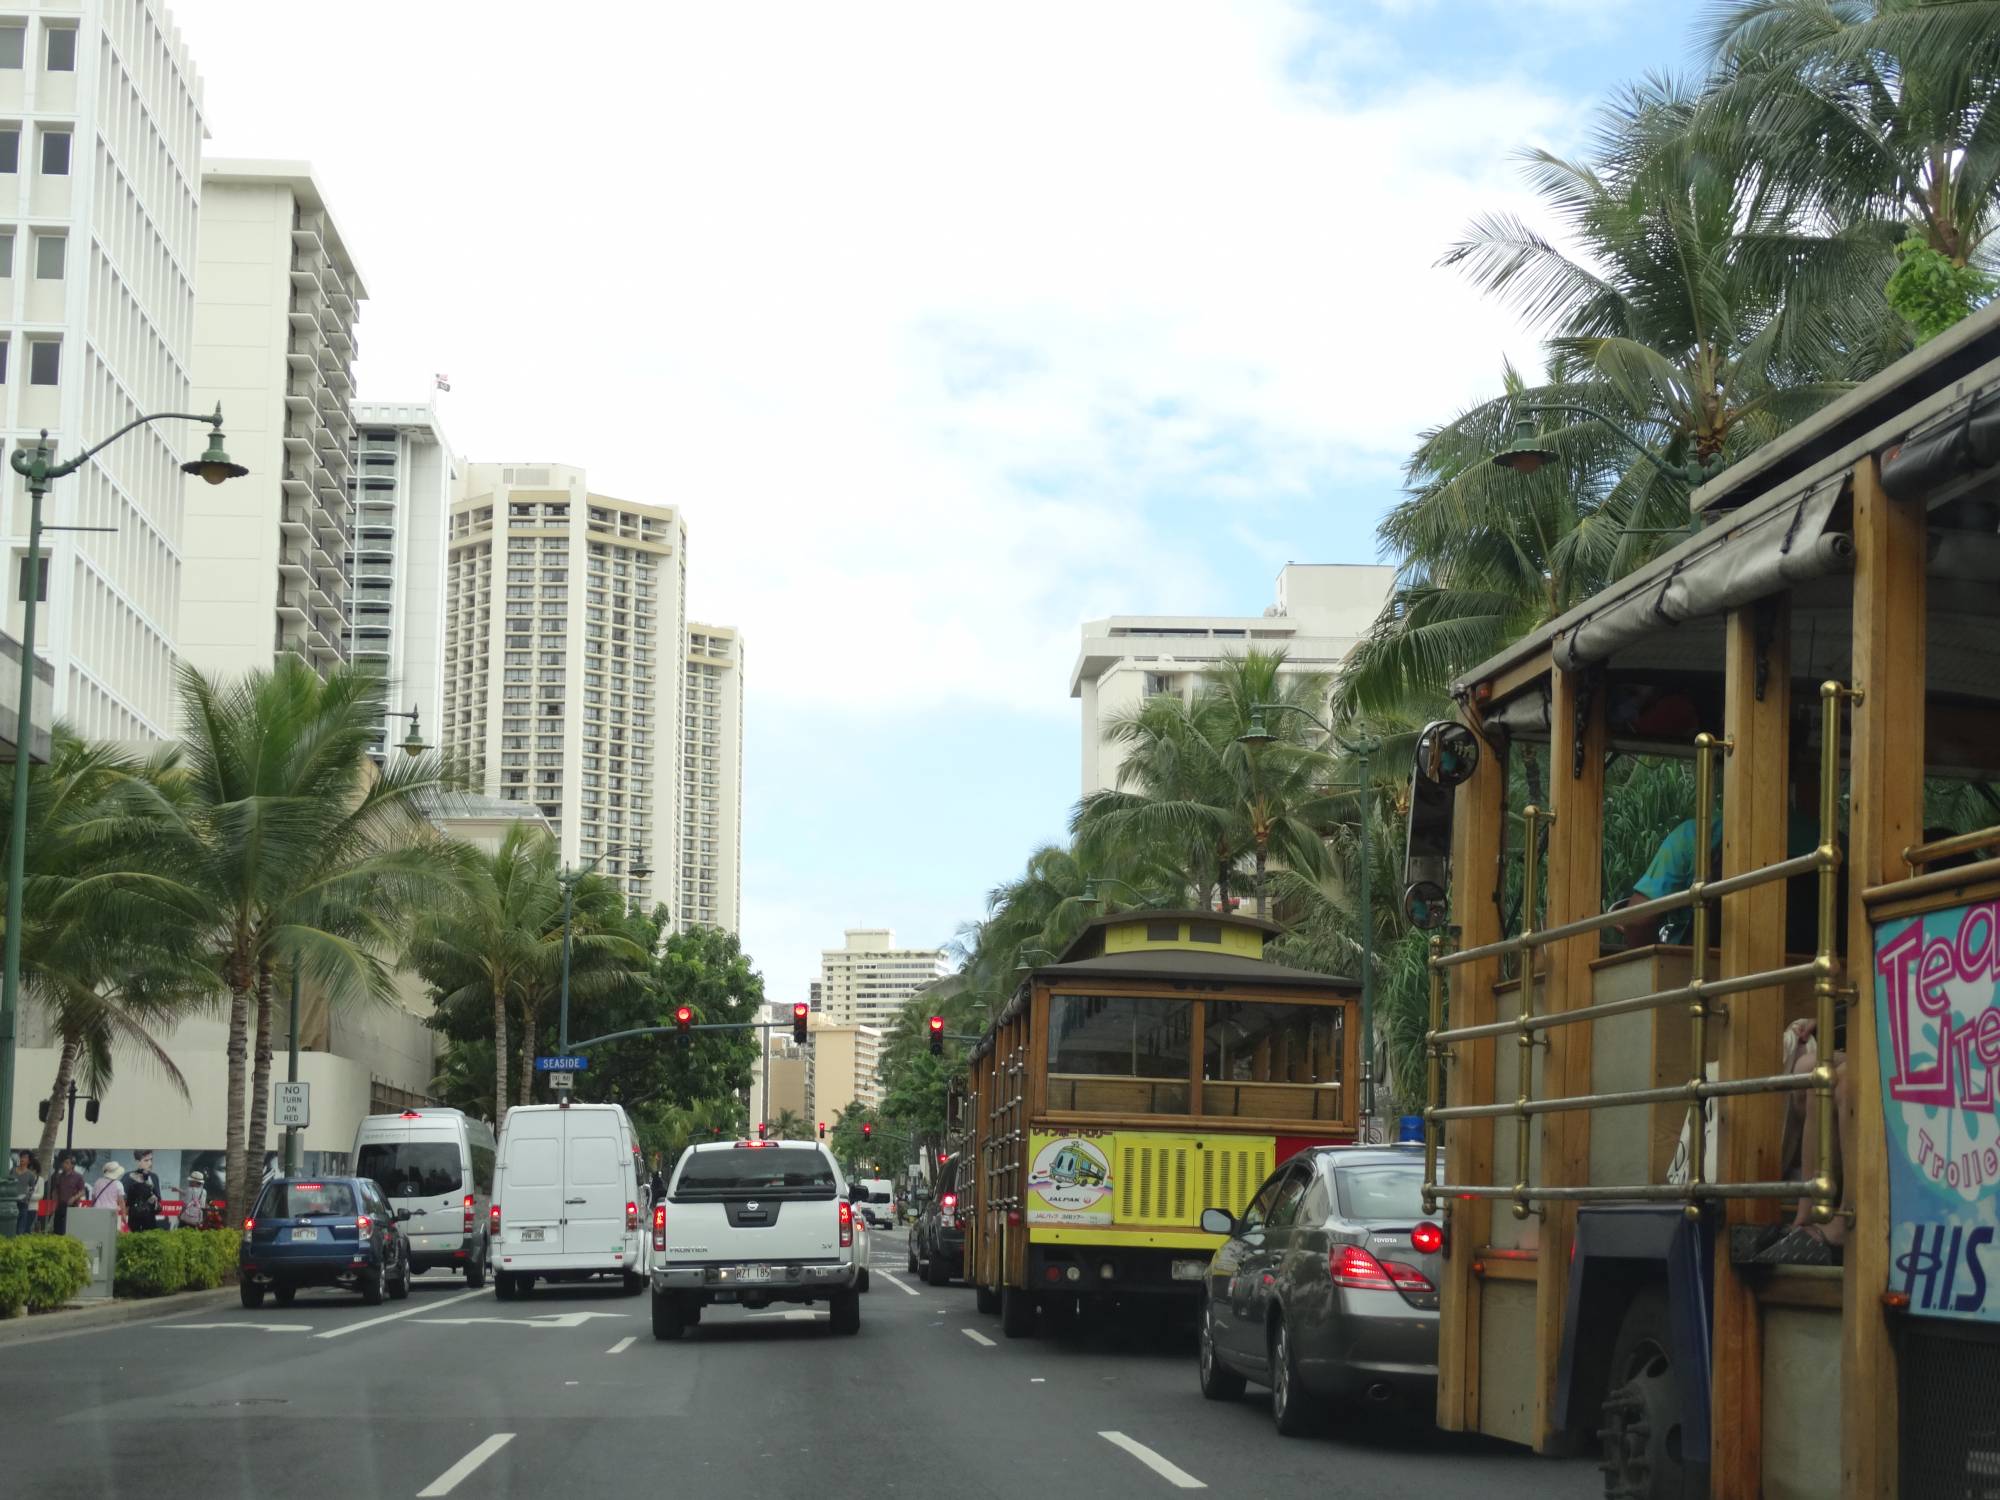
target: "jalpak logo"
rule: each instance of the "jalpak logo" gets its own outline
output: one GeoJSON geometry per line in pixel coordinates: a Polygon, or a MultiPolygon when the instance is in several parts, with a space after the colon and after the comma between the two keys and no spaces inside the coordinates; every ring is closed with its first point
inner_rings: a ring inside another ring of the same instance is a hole
{"type": "Polygon", "coordinates": [[[1053,1210],[1081,1210],[1089,1207],[1110,1193],[1110,1167],[1107,1158],[1098,1147],[1083,1139],[1068,1137],[1051,1141],[1038,1152],[1031,1166],[1028,1185],[1053,1210]]]}

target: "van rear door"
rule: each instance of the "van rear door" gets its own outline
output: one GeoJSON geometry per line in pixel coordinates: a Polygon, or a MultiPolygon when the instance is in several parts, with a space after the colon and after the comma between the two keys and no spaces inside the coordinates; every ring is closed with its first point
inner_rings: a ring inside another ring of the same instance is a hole
{"type": "Polygon", "coordinates": [[[473,1190],[465,1178],[465,1150],[455,1129],[449,1126],[413,1122],[371,1127],[357,1154],[355,1174],[376,1181],[393,1208],[407,1209],[412,1217],[406,1229],[413,1253],[450,1253],[462,1245],[465,1233],[465,1195],[473,1190]]]}
{"type": "Polygon", "coordinates": [[[564,1214],[564,1112],[516,1110],[508,1119],[500,1182],[502,1241],[506,1253],[553,1254],[561,1251],[561,1225],[564,1214]]]}
{"type": "Polygon", "coordinates": [[[625,1182],[631,1156],[613,1109],[572,1109],[562,1112],[566,1137],[567,1176],[562,1215],[564,1222],[562,1249],[566,1255],[596,1255],[608,1260],[627,1251],[625,1182]]]}

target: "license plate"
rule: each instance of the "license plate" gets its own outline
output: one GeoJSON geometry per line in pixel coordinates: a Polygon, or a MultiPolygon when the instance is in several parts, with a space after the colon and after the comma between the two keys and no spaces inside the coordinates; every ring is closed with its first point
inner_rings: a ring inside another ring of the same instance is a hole
{"type": "Polygon", "coordinates": [[[534,1228],[525,1228],[520,1231],[520,1238],[522,1242],[544,1242],[545,1234],[544,1228],[536,1227],[534,1228]]]}
{"type": "Polygon", "coordinates": [[[742,1268],[739,1280],[746,1283],[763,1282],[773,1279],[772,1268],[764,1265],[750,1265],[742,1268]]]}
{"type": "Polygon", "coordinates": [[[1200,1281],[1206,1274],[1209,1263],[1199,1260],[1174,1260],[1171,1267],[1171,1278],[1178,1281],[1200,1281]]]}
{"type": "Polygon", "coordinates": [[[295,1242],[302,1242],[317,1241],[319,1237],[318,1228],[306,1227],[292,1229],[291,1240],[295,1242]]]}

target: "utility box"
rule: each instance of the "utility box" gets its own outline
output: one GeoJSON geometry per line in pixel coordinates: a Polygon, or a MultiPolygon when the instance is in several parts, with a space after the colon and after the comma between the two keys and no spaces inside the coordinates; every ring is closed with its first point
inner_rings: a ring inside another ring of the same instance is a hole
{"type": "Polygon", "coordinates": [[[67,1214],[67,1235],[84,1245],[90,1268],[90,1280],[78,1294],[78,1301],[91,1302],[111,1299],[113,1295],[119,1226],[118,1212],[110,1209],[70,1208],[67,1214]]]}

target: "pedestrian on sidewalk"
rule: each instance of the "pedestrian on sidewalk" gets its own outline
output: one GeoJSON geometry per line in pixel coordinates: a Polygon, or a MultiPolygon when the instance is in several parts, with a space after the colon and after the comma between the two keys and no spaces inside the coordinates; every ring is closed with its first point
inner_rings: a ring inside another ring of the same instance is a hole
{"type": "Polygon", "coordinates": [[[18,1196],[16,1235],[25,1235],[31,1231],[39,1214],[39,1203],[47,1187],[34,1152],[20,1151],[17,1156],[15,1174],[18,1196]]]}
{"type": "Polygon", "coordinates": [[[204,1173],[198,1169],[189,1174],[188,1182],[183,1193],[184,1202],[179,1218],[179,1227],[197,1229],[203,1227],[207,1200],[204,1173]]]}
{"type": "Polygon", "coordinates": [[[69,1208],[83,1203],[88,1196],[88,1183],[76,1169],[73,1153],[64,1152],[59,1157],[53,1184],[54,1213],[51,1228],[53,1233],[61,1235],[67,1232],[67,1212],[69,1208]]]}
{"type": "Polygon", "coordinates": [[[135,1153],[135,1166],[124,1178],[128,1225],[134,1232],[159,1228],[161,1193],[159,1180],[153,1169],[153,1153],[149,1149],[135,1153]]]}
{"type": "Polygon", "coordinates": [[[126,1227],[127,1198],[123,1184],[124,1168],[115,1159],[106,1161],[102,1169],[100,1179],[90,1193],[88,1207],[114,1210],[118,1216],[121,1233],[126,1227]]]}

